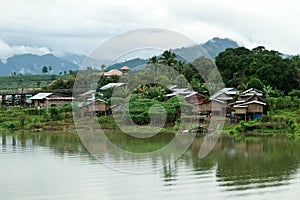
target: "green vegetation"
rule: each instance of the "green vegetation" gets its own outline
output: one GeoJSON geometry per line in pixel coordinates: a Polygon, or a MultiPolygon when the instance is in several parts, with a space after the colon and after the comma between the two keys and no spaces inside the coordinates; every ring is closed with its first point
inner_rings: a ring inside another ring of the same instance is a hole
{"type": "Polygon", "coordinates": [[[222,76],[225,85],[229,87],[235,87],[241,90],[247,89],[249,87],[256,87],[261,90],[263,85],[269,85],[278,90],[282,91],[286,95],[294,89],[299,90],[300,88],[300,59],[298,55],[291,58],[284,58],[281,53],[271,50],[272,51],[267,50],[263,47],[260,46],[250,50],[244,47],[240,47],[235,49],[230,48],[219,54],[216,58],[216,64],[222,76]]]}
{"type": "MultiPolygon", "coordinates": [[[[180,87],[187,87],[187,81],[191,86],[193,90],[209,97],[208,87],[211,93],[221,85],[213,85],[221,78],[215,70],[214,62],[204,57],[197,58],[191,63],[186,63],[178,58],[175,53],[167,49],[160,57],[154,56],[150,58],[145,70],[132,72],[128,72],[125,76],[104,78],[99,76],[99,71],[91,68],[79,73],[70,69],[69,74],[51,75],[47,74],[39,75],[19,75],[13,74],[9,77],[0,77],[0,89],[28,88],[32,87],[52,91],[63,89],[72,89],[76,80],[76,88],[96,88],[96,98],[100,98],[106,101],[108,105],[125,103],[127,95],[133,93],[123,113],[123,119],[127,119],[129,115],[137,125],[146,125],[150,123],[150,117],[159,122],[165,117],[168,125],[173,126],[175,131],[181,118],[181,109],[191,109],[191,105],[187,104],[184,99],[177,99],[180,97],[166,98],[171,91],[162,85],[176,84],[180,87]],[[128,83],[126,87],[119,88],[116,96],[111,94],[117,90],[111,89],[102,92],[100,88],[107,84],[120,81],[128,83]],[[149,84],[149,82],[155,83],[159,82],[161,85],[149,84]]],[[[234,49],[230,48],[219,54],[216,58],[216,64],[227,87],[237,87],[240,91],[252,87],[263,91],[268,104],[268,113],[260,120],[241,122],[233,127],[228,127],[226,131],[231,134],[252,133],[256,131],[269,132],[280,132],[292,136],[299,136],[300,78],[300,58],[297,56],[284,58],[279,52],[259,47],[250,50],[243,47],[234,49]]],[[[72,118],[70,112],[67,107],[43,109],[38,110],[31,108],[25,109],[17,107],[2,109],[0,120],[0,128],[18,128],[25,129],[38,128],[49,125],[52,121],[63,124],[64,120],[72,118]]],[[[117,125],[111,117],[104,116],[97,119],[107,129],[116,129],[117,125]]],[[[41,69],[45,74],[53,71],[51,66],[46,66],[41,69]]]]}
{"type": "Polygon", "coordinates": [[[68,79],[72,77],[73,76],[69,74],[59,75],[54,75],[45,74],[41,75],[26,75],[6,76],[0,76],[0,89],[3,90],[15,90],[21,88],[44,88],[46,87],[55,80],[60,79],[64,79],[64,80],[68,79]]]}
{"type": "MultiPolygon", "coordinates": [[[[238,135],[240,134],[253,135],[259,134],[266,135],[278,133],[286,135],[290,137],[296,137],[296,138],[300,137],[300,98],[298,97],[284,96],[286,97],[271,97],[267,98],[269,110],[267,115],[264,115],[262,119],[253,120],[248,122],[242,121],[238,124],[233,126],[228,126],[224,131],[232,135],[238,135]]],[[[294,95],[294,92],[290,93],[294,95]]]]}
{"type": "Polygon", "coordinates": [[[60,107],[52,107],[48,109],[44,108],[39,109],[33,108],[25,108],[14,106],[16,107],[8,107],[0,110],[0,128],[9,129],[21,129],[34,130],[38,129],[51,130],[64,130],[70,127],[73,127],[72,110],[71,105],[67,105],[60,107]]]}

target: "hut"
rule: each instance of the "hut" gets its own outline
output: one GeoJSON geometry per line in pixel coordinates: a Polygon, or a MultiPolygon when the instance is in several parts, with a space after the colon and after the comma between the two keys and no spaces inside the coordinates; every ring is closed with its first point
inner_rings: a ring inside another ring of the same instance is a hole
{"type": "Polygon", "coordinates": [[[193,92],[189,94],[184,96],[185,99],[188,103],[193,104],[200,104],[204,102],[205,98],[205,96],[201,94],[200,94],[197,92],[193,92]]]}
{"type": "Polygon", "coordinates": [[[253,88],[250,89],[240,94],[239,100],[230,104],[231,108],[232,116],[233,116],[237,119],[249,120],[253,119],[262,118],[263,113],[267,112],[266,111],[266,100],[262,98],[263,94],[262,92],[253,88]]]}
{"type": "Polygon", "coordinates": [[[257,97],[261,97],[263,96],[263,92],[259,90],[254,88],[251,88],[243,92],[239,95],[239,100],[245,100],[254,95],[259,96],[257,97]]]}
{"type": "Polygon", "coordinates": [[[123,72],[116,69],[113,69],[107,72],[101,72],[100,75],[106,77],[118,76],[122,76],[123,74],[123,72]]]}
{"type": "Polygon", "coordinates": [[[108,106],[106,101],[99,99],[97,99],[92,102],[91,102],[86,105],[85,104],[84,115],[95,115],[100,116],[102,114],[106,114],[110,115],[111,114],[109,110],[110,110],[108,106]]]}
{"type": "Polygon", "coordinates": [[[220,90],[219,91],[212,95],[210,99],[213,99],[220,100],[224,102],[224,100],[227,104],[234,100],[234,96],[236,96],[240,93],[239,92],[237,89],[233,88],[224,88],[220,90]]]}
{"type": "Polygon", "coordinates": [[[86,100],[95,99],[95,96],[96,90],[88,90],[88,91],[78,95],[79,96],[83,97],[85,101],[86,100]]]}
{"type": "Polygon", "coordinates": [[[225,109],[225,105],[226,105],[224,101],[222,101],[215,99],[211,99],[209,100],[204,102],[200,104],[198,104],[199,106],[199,110],[200,114],[210,114],[221,115],[223,114],[225,109]]]}
{"type": "Polygon", "coordinates": [[[34,106],[34,107],[38,108],[39,107],[45,107],[45,108],[58,106],[62,106],[66,104],[71,104],[74,98],[72,97],[67,97],[55,95],[52,93],[38,93],[30,98],[34,106]]]}
{"type": "Polygon", "coordinates": [[[128,66],[123,66],[123,68],[122,66],[120,70],[124,73],[128,72],[130,69],[128,66]]]}

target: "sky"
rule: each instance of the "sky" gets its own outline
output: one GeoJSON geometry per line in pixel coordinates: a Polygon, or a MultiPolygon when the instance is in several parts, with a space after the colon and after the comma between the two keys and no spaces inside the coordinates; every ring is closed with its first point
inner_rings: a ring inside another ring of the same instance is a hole
{"type": "Polygon", "coordinates": [[[65,53],[88,54],[105,41],[124,32],[145,28],[158,28],[172,30],[185,35],[198,43],[203,43],[214,37],[230,38],[236,41],[241,45],[251,48],[262,45],[267,48],[290,54],[300,54],[300,39],[299,35],[300,23],[300,2],[296,0],[221,0],[154,0],[148,1],[138,0],[33,0],[0,0],[0,58],[5,59],[13,55],[25,53],[31,53],[40,55],[50,53],[61,55],[65,53]]]}

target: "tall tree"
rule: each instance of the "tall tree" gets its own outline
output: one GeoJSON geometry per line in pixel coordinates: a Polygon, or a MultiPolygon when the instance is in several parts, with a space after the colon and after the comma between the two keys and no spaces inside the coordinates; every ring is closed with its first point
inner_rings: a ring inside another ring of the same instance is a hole
{"type": "Polygon", "coordinates": [[[43,66],[42,71],[42,73],[48,73],[48,67],[47,66],[43,66]]]}

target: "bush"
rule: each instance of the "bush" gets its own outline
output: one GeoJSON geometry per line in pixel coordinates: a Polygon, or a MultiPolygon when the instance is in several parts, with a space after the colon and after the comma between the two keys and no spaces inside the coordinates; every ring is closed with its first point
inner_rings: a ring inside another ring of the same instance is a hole
{"type": "Polygon", "coordinates": [[[7,122],[2,122],[0,125],[2,128],[12,129],[15,128],[19,127],[19,122],[17,121],[5,121],[7,122]]]}
{"type": "Polygon", "coordinates": [[[58,120],[62,119],[62,117],[60,113],[60,110],[56,107],[50,107],[48,110],[50,114],[50,118],[53,120],[58,120]]]}

